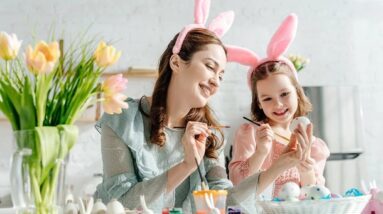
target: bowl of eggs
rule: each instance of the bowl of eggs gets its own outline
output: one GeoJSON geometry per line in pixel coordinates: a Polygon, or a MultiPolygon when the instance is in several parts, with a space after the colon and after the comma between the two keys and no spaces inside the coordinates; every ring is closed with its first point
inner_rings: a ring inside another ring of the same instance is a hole
{"type": "Polygon", "coordinates": [[[349,195],[343,197],[336,194],[331,194],[327,188],[321,185],[315,185],[307,186],[300,188],[297,184],[290,182],[284,185],[279,193],[279,195],[271,201],[256,201],[257,209],[264,211],[260,213],[274,214],[278,214],[282,213],[287,214],[305,214],[309,213],[314,214],[343,213],[361,213],[371,197],[371,195],[363,195],[353,196],[349,195]]]}

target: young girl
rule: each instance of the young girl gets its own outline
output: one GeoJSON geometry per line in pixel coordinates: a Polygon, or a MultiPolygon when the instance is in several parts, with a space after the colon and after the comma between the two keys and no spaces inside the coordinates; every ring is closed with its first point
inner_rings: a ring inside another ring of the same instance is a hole
{"type": "MultiPolygon", "coordinates": [[[[289,128],[293,119],[297,117],[306,115],[311,109],[311,105],[302,88],[298,82],[296,70],[290,61],[282,56],[292,41],[295,35],[297,23],[297,17],[293,14],[288,16],[274,35],[269,44],[267,54],[267,58],[261,59],[254,53],[248,50],[235,47],[231,47],[229,52],[234,54],[228,57],[230,61],[238,61],[244,64],[252,66],[249,71],[248,76],[248,82],[252,92],[252,98],[251,111],[253,120],[263,123],[259,126],[252,124],[242,124],[236,133],[233,145],[233,157],[229,165],[229,175],[234,184],[240,183],[243,179],[256,173],[270,168],[279,157],[287,150],[291,133],[289,128]],[[240,60],[237,56],[241,56],[240,60]]],[[[326,160],[329,155],[329,151],[325,143],[320,139],[312,136],[312,123],[305,128],[300,124],[293,132],[299,142],[309,146],[306,160],[297,166],[286,170],[274,180],[274,185],[270,186],[264,195],[267,197],[277,196],[282,185],[291,181],[296,183],[302,186],[316,184],[324,184],[325,180],[323,176],[323,172],[326,160]]]]}

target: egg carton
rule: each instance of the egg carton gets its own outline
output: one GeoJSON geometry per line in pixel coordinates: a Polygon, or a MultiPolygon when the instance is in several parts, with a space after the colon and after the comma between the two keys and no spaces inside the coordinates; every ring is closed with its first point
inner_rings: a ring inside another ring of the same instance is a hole
{"type": "Polygon", "coordinates": [[[265,213],[270,214],[308,214],[306,213],[315,214],[343,213],[361,213],[371,197],[371,195],[363,195],[365,196],[352,197],[338,198],[326,200],[317,200],[291,201],[284,201],[280,202],[272,201],[257,201],[256,206],[265,213]]]}

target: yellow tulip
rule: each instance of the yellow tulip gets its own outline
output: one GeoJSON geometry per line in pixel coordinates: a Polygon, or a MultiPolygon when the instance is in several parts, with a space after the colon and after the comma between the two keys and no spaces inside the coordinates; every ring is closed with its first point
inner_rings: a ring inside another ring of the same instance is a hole
{"type": "Polygon", "coordinates": [[[120,57],[121,55],[121,51],[119,51],[117,52],[115,48],[112,46],[107,46],[105,42],[101,41],[98,45],[98,46],[94,54],[95,60],[95,62],[99,67],[104,68],[114,64],[120,57]]]}
{"type": "Polygon", "coordinates": [[[13,60],[17,55],[22,42],[21,40],[18,40],[16,35],[14,34],[12,34],[10,35],[5,32],[0,32],[0,58],[4,59],[5,60],[13,60]]]}
{"type": "Polygon", "coordinates": [[[31,46],[28,46],[26,53],[26,63],[30,71],[35,74],[48,73],[52,71],[56,63],[60,56],[59,44],[57,42],[53,42],[49,44],[45,43],[44,41],[40,41],[36,46],[34,50],[33,50],[31,46]]]}

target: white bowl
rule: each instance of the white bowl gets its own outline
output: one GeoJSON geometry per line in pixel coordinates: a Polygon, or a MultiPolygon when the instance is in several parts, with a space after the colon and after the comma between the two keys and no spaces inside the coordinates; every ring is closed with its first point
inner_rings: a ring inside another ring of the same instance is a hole
{"type": "Polygon", "coordinates": [[[361,213],[368,202],[371,196],[372,195],[364,195],[366,196],[352,197],[338,198],[327,200],[307,200],[294,202],[290,201],[277,202],[273,201],[257,201],[255,204],[263,209],[263,213],[272,214],[318,214],[341,213],[361,213]]]}

